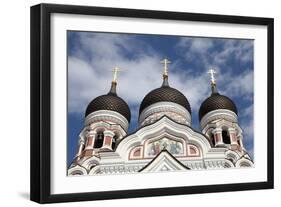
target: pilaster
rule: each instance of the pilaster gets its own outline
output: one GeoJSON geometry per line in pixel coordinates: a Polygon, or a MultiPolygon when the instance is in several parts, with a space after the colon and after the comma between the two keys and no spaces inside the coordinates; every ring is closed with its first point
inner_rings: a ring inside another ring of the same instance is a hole
{"type": "Polygon", "coordinates": [[[224,145],[222,137],[222,129],[220,128],[216,128],[213,130],[215,141],[215,146],[222,146],[224,145]]]}
{"type": "Polygon", "coordinates": [[[112,140],[114,136],[114,132],[107,130],[105,130],[104,133],[104,139],[102,148],[105,149],[105,148],[108,149],[112,150],[112,140]]]}

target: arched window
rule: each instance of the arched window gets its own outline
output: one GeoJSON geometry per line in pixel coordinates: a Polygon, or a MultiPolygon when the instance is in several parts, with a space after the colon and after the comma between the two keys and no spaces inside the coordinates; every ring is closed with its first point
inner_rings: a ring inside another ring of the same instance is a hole
{"type": "Polygon", "coordinates": [[[82,175],[84,174],[80,171],[75,171],[71,173],[73,174],[71,175],[75,175],[73,176],[78,175],[82,175]]]}
{"type": "Polygon", "coordinates": [[[101,148],[103,145],[104,137],[104,133],[101,131],[99,131],[96,136],[95,143],[94,144],[94,148],[101,148]]]}
{"type": "Polygon", "coordinates": [[[211,128],[209,129],[207,134],[210,140],[214,147],[215,145],[215,137],[213,132],[213,128],[211,128]]]}
{"type": "Polygon", "coordinates": [[[251,167],[251,165],[250,164],[246,162],[242,162],[240,165],[240,167],[251,167]]]}
{"type": "Polygon", "coordinates": [[[231,142],[229,134],[227,131],[228,130],[223,130],[222,133],[223,142],[226,144],[231,144],[231,142]]]}
{"type": "Polygon", "coordinates": [[[213,145],[215,146],[215,140],[214,133],[211,132],[210,134],[210,138],[213,145]]]}
{"type": "Polygon", "coordinates": [[[116,133],[113,137],[112,142],[112,149],[114,150],[116,146],[117,138],[118,140],[118,136],[116,133]]]}
{"type": "Polygon", "coordinates": [[[234,154],[230,153],[227,155],[227,157],[230,161],[234,163],[236,160],[236,156],[234,154]]]}
{"type": "Polygon", "coordinates": [[[117,135],[114,135],[113,139],[112,137],[112,142],[111,147],[114,151],[115,148],[117,139],[117,135]]]}

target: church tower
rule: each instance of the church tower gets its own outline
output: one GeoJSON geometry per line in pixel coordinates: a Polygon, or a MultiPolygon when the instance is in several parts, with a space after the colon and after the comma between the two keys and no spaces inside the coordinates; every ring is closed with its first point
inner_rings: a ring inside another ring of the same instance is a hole
{"type": "Polygon", "coordinates": [[[185,124],[189,126],[191,125],[191,108],[189,103],[186,97],[178,90],[169,86],[168,79],[168,63],[172,63],[166,58],[160,62],[164,65],[163,80],[162,86],[151,91],[145,96],[141,103],[139,113],[139,126],[142,127],[146,125],[151,124],[155,122],[161,118],[161,117],[166,116],[175,121],[179,123],[185,124]]]}
{"type": "Polygon", "coordinates": [[[118,96],[116,91],[117,85],[117,74],[120,70],[116,67],[114,70],[114,77],[112,81],[110,90],[107,94],[99,96],[91,101],[88,105],[85,114],[85,118],[84,127],[79,136],[78,147],[77,153],[73,163],[74,165],[78,164],[83,163],[83,161],[90,157],[96,156],[99,157],[100,152],[107,152],[114,151],[117,143],[124,137],[127,135],[131,114],[128,104],[124,100],[118,96]]]}
{"type": "Polygon", "coordinates": [[[231,160],[233,164],[237,164],[236,162],[242,158],[242,157],[247,159],[240,165],[243,166],[248,167],[253,165],[252,161],[243,145],[243,132],[238,122],[238,113],[237,108],[234,102],[228,97],[223,95],[218,92],[217,87],[216,81],[214,75],[216,72],[211,68],[208,73],[210,74],[211,80],[211,94],[201,105],[199,112],[199,117],[200,125],[202,133],[206,135],[212,144],[213,147],[227,148],[226,155],[227,159],[231,160]]]}

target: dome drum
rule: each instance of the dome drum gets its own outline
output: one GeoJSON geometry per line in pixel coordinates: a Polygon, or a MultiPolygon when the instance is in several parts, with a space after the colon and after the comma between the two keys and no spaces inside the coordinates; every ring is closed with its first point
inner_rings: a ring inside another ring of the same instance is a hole
{"type": "Polygon", "coordinates": [[[176,103],[168,102],[159,102],[151,105],[145,108],[141,113],[139,117],[139,125],[142,126],[149,124],[158,120],[165,115],[177,122],[180,123],[185,124],[190,126],[191,124],[191,116],[189,112],[187,109],[180,105],[176,103]]]}
{"type": "Polygon", "coordinates": [[[200,122],[200,126],[202,131],[205,132],[206,127],[208,128],[207,126],[214,121],[220,120],[224,120],[229,122],[232,123],[238,123],[238,119],[237,115],[233,112],[227,109],[218,109],[211,111],[204,115],[200,122]]]}
{"type": "Polygon", "coordinates": [[[109,110],[101,110],[90,113],[85,119],[85,126],[88,126],[96,122],[102,122],[106,121],[107,123],[112,124],[120,125],[126,133],[129,127],[129,123],[127,119],[121,114],[117,112],[109,110]]]}

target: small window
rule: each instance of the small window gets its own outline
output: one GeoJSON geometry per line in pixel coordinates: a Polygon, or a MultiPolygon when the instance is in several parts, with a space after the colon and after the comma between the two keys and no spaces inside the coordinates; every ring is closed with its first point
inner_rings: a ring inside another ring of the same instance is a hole
{"type": "Polygon", "coordinates": [[[215,138],[213,133],[211,132],[210,136],[212,144],[215,146],[215,138]]]}
{"type": "Polygon", "coordinates": [[[95,140],[94,147],[95,148],[101,148],[103,145],[104,137],[104,133],[102,132],[98,132],[95,140]]]}
{"type": "Polygon", "coordinates": [[[226,144],[231,144],[230,137],[227,131],[225,130],[223,130],[222,133],[223,142],[226,144]]]}
{"type": "Polygon", "coordinates": [[[240,165],[240,167],[251,167],[251,165],[250,164],[246,162],[242,162],[240,165]]]}
{"type": "Polygon", "coordinates": [[[76,171],[72,172],[72,174],[73,176],[78,175],[82,175],[84,174],[80,171],[76,171]]]}
{"type": "Polygon", "coordinates": [[[115,134],[112,140],[112,148],[114,151],[115,148],[118,136],[116,135],[115,134]]]}

